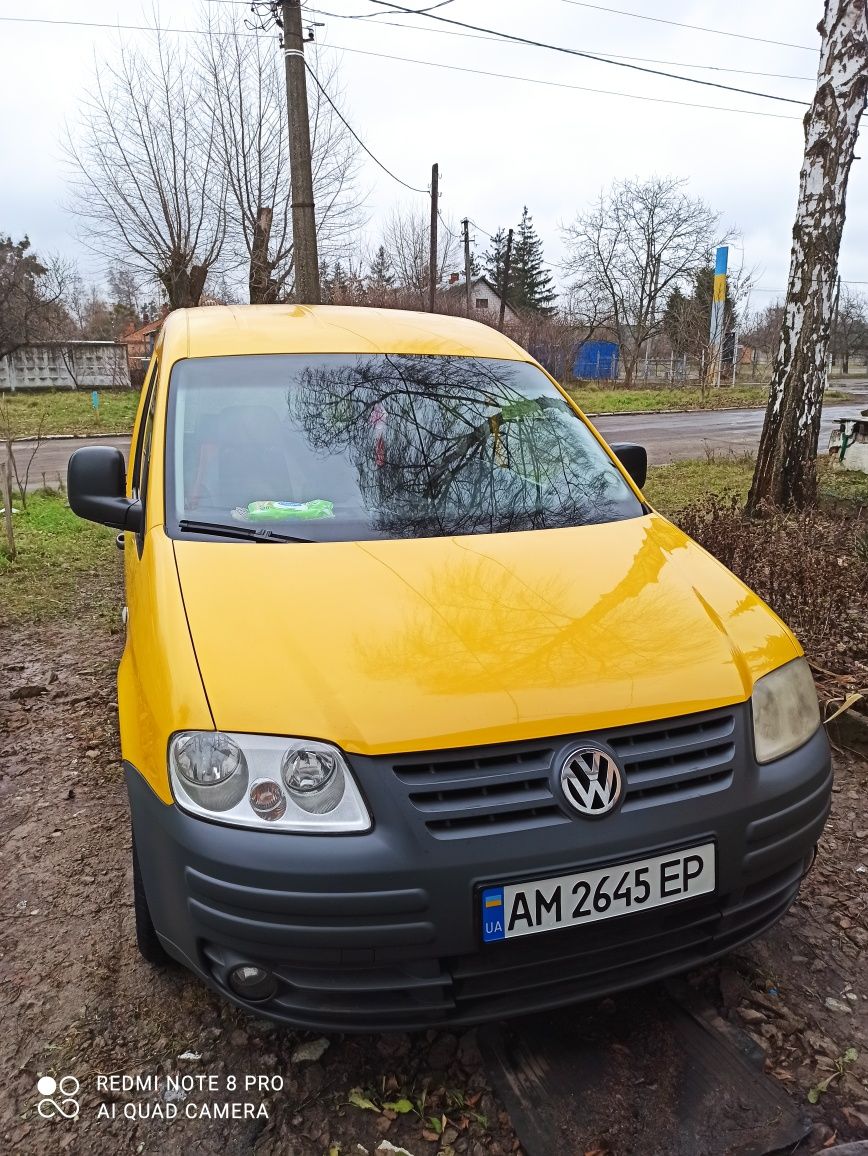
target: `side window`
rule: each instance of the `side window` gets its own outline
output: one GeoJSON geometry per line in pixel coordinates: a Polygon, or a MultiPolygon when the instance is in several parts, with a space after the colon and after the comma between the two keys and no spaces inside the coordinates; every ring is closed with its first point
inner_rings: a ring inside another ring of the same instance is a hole
{"type": "Polygon", "coordinates": [[[144,499],[147,483],[156,396],[156,384],[158,373],[158,366],[155,361],[149,380],[146,406],[135,449],[131,486],[133,497],[144,499]]]}

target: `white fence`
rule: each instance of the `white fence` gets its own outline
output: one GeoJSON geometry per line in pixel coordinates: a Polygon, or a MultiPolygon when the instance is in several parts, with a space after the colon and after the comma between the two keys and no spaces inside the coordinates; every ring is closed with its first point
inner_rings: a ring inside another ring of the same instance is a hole
{"type": "Polygon", "coordinates": [[[73,341],[61,343],[50,343],[22,347],[6,357],[0,359],[0,391],[77,390],[130,388],[130,376],[125,345],[112,342],[91,341],[73,341]]]}

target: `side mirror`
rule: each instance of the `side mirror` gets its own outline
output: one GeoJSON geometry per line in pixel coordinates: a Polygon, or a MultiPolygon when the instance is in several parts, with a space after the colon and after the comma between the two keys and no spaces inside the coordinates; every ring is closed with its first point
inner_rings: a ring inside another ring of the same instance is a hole
{"type": "Polygon", "coordinates": [[[637,486],[641,489],[646,482],[648,465],[647,458],[647,451],[645,447],[634,443],[612,443],[609,447],[617,457],[637,486]]]}
{"type": "Polygon", "coordinates": [[[141,503],[126,497],[125,465],[123,455],[118,449],[107,446],[90,446],[77,449],[70,457],[67,470],[67,486],[70,507],[77,516],[120,530],[140,532],[143,526],[143,512],[141,503]]]}

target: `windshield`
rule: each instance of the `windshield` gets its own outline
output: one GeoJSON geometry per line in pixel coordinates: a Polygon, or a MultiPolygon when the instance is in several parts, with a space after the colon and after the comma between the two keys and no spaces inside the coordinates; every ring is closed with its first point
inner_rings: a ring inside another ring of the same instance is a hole
{"type": "Polygon", "coordinates": [[[273,530],[325,541],[471,534],[575,526],[640,516],[643,507],[580,418],[541,371],[529,363],[467,357],[380,354],[282,355],[193,358],[176,363],[171,375],[168,422],[167,485],[169,522],[245,526],[269,525],[273,530]]]}

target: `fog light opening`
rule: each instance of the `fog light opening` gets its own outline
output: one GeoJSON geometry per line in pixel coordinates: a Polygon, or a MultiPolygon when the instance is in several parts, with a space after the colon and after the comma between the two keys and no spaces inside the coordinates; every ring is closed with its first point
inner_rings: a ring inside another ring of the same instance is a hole
{"type": "Polygon", "coordinates": [[[267,970],[256,965],[244,964],[233,967],[229,973],[228,978],[229,985],[238,996],[249,1001],[262,1001],[270,999],[276,994],[278,985],[275,976],[267,970]]]}

